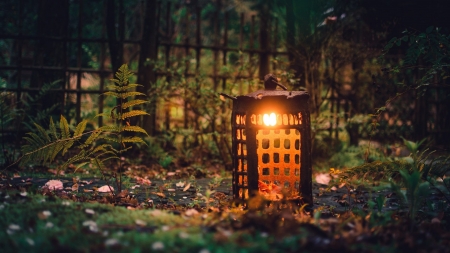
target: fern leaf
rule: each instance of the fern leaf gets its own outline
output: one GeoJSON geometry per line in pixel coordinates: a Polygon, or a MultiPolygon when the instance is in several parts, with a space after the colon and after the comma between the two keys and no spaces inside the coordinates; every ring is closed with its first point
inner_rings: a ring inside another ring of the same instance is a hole
{"type": "Polygon", "coordinates": [[[56,127],[52,118],[51,116],[50,119],[50,126],[49,124],[50,133],[52,134],[53,138],[53,140],[57,140],[58,139],[58,135],[56,127]]]}
{"type": "Polygon", "coordinates": [[[41,136],[48,142],[45,143],[51,142],[51,140],[44,128],[43,128],[39,125],[35,123],[36,124],[34,124],[41,136]]]}
{"type": "Polygon", "coordinates": [[[119,139],[115,136],[102,136],[101,138],[105,140],[114,142],[119,143],[120,143],[119,139]]]}
{"type": "Polygon", "coordinates": [[[79,164],[75,167],[74,172],[74,173],[78,171],[77,170],[89,163],[90,162],[83,162],[79,164]]]}
{"type": "Polygon", "coordinates": [[[50,153],[49,162],[55,161],[54,160],[58,154],[65,146],[63,142],[60,142],[53,145],[52,152],[50,153]]]}
{"type": "Polygon", "coordinates": [[[103,126],[99,128],[99,130],[107,132],[112,132],[116,133],[121,131],[120,130],[119,126],[115,125],[106,125],[108,126],[103,126]]]}
{"type": "Polygon", "coordinates": [[[126,112],[121,115],[121,119],[124,120],[124,119],[136,116],[143,115],[148,115],[148,113],[144,111],[140,110],[131,110],[133,111],[126,112]]]}
{"type": "Polygon", "coordinates": [[[74,142],[74,140],[70,140],[65,143],[64,144],[64,148],[62,154],[63,155],[65,155],[69,149],[70,148],[73,146],[74,142]]]}
{"type": "Polygon", "coordinates": [[[136,96],[145,96],[147,95],[141,92],[131,91],[129,92],[125,92],[120,94],[120,98],[125,99],[129,97],[136,96]]]}
{"type": "Polygon", "coordinates": [[[96,117],[93,118],[102,117],[111,117],[111,113],[109,112],[110,113],[106,112],[103,112],[105,113],[101,113],[94,116],[96,117]]]}
{"type": "Polygon", "coordinates": [[[135,132],[140,132],[146,134],[148,137],[148,134],[145,129],[142,128],[138,126],[129,126],[125,125],[127,126],[123,126],[120,132],[124,131],[135,132]]]}
{"type": "Polygon", "coordinates": [[[107,151],[107,148],[109,148],[112,146],[109,144],[103,144],[101,145],[100,145],[94,148],[91,153],[94,154],[101,151],[107,151]]]}
{"type": "Polygon", "coordinates": [[[112,91],[106,91],[108,92],[104,92],[103,95],[107,96],[111,96],[117,98],[121,98],[121,93],[116,92],[112,91]]]}
{"type": "Polygon", "coordinates": [[[34,146],[36,147],[43,146],[47,143],[42,139],[41,138],[41,137],[34,133],[29,133],[29,134],[33,140],[33,142],[37,144],[37,145],[34,146]]]}
{"type": "Polygon", "coordinates": [[[122,143],[142,143],[146,144],[146,143],[142,138],[134,136],[135,137],[125,137],[122,139],[122,143]]]}
{"type": "Polygon", "coordinates": [[[69,124],[68,123],[65,117],[61,115],[60,122],[60,126],[62,138],[65,139],[70,138],[69,124]]]}
{"type": "Polygon", "coordinates": [[[121,92],[134,88],[141,86],[143,85],[137,84],[129,84],[125,86],[112,85],[108,85],[105,87],[109,90],[115,91],[117,92],[121,92]]]}
{"type": "Polygon", "coordinates": [[[134,96],[147,96],[144,93],[140,92],[133,91],[129,92],[125,92],[121,93],[112,91],[106,91],[108,92],[104,92],[103,95],[110,96],[118,98],[122,98],[123,99],[134,96]]]}
{"type": "Polygon", "coordinates": [[[88,138],[85,142],[84,145],[81,146],[86,147],[90,145],[96,140],[97,140],[100,135],[103,132],[99,130],[95,130],[88,138]]]}
{"type": "Polygon", "coordinates": [[[147,103],[149,102],[145,100],[135,99],[137,100],[132,100],[124,103],[122,104],[122,108],[125,109],[129,108],[129,107],[141,104],[147,103]]]}
{"type": "Polygon", "coordinates": [[[87,123],[87,120],[84,120],[78,124],[73,135],[73,137],[76,137],[81,136],[81,135],[84,131],[86,127],[87,123]]]}

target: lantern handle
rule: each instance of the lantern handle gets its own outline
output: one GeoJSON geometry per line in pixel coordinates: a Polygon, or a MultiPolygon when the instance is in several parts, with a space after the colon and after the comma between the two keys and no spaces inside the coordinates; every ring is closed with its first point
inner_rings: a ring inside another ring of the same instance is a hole
{"type": "Polygon", "coordinates": [[[234,100],[238,99],[237,98],[227,94],[223,93],[219,93],[219,95],[221,95],[227,98],[234,100]]]}
{"type": "Polygon", "coordinates": [[[287,87],[279,83],[278,80],[275,75],[271,74],[267,74],[264,78],[264,84],[265,90],[275,90],[277,86],[281,87],[283,90],[287,90],[287,87]]]}

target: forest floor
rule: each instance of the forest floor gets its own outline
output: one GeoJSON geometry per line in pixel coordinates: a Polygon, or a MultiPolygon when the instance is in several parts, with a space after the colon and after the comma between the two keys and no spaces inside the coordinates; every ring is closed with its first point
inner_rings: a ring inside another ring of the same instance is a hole
{"type": "Polygon", "coordinates": [[[387,181],[364,183],[339,180],[328,173],[319,173],[314,174],[313,193],[314,203],[313,210],[308,212],[300,205],[282,201],[272,205],[259,197],[252,198],[245,204],[233,202],[230,175],[226,172],[216,172],[196,178],[178,170],[149,178],[144,177],[140,174],[128,173],[123,179],[123,191],[119,194],[112,195],[106,182],[99,177],[83,174],[67,174],[59,176],[49,173],[39,173],[3,174],[0,181],[0,244],[2,252],[143,252],[314,252],[450,252],[450,233],[446,197],[436,190],[432,190],[425,207],[421,208],[413,219],[408,218],[408,205],[404,205],[392,191],[387,181]]]}

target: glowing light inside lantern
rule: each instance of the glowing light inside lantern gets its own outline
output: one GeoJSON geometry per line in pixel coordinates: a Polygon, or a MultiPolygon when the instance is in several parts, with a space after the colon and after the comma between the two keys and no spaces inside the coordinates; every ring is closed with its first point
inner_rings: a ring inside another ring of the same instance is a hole
{"type": "Polygon", "coordinates": [[[267,126],[275,126],[276,124],[276,115],[275,113],[271,113],[269,114],[264,114],[263,117],[263,123],[267,126]]]}

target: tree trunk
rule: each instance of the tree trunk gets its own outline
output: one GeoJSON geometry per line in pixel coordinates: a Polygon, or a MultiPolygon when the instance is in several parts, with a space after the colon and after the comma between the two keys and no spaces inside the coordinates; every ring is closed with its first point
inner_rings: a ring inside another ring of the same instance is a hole
{"type": "MultiPolygon", "coordinates": [[[[156,12],[157,4],[155,0],[147,1],[145,6],[144,29],[141,42],[140,49],[138,77],[138,83],[144,86],[138,88],[138,91],[148,94],[148,91],[156,81],[156,75],[153,69],[153,65],[145,61],[150,60],[156,60],[157,56],[157,34],[156,27],[157,17],[156,12]]],[[[149,135],[154,135],[156,128],[156,104],[152,104],[147,107],[147,112],[151,115],[147,116],[144,116],[141,122],[142,127],[146,130],[149,135]]]]}

